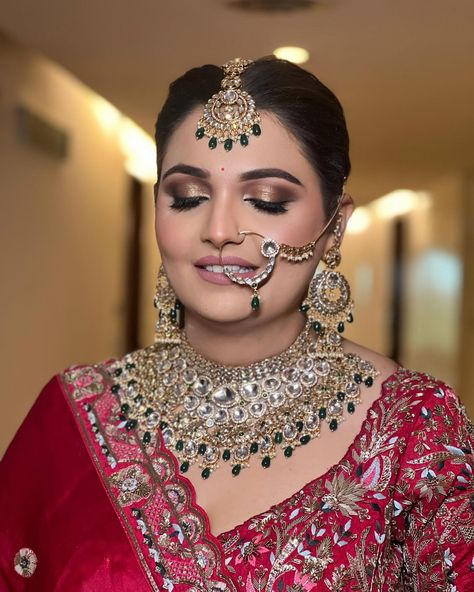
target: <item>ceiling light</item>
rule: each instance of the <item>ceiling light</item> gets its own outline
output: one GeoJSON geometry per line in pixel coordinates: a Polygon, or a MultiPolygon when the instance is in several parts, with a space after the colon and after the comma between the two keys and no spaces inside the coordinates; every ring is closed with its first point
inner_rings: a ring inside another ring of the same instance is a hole
{"type": "Polygon", "coordinates": [[[277,58],[286,60],[296,64],[301,64],[307,62],[310,56],[309,52],[305,49],[300,47],[292,46],[284,46],[276,49],[273,53],[277,58]]]}

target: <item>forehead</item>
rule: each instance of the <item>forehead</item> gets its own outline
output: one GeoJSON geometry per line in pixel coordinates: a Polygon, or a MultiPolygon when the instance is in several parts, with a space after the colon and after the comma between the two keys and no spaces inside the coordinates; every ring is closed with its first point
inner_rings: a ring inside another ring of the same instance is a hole
{"type": "Polygon", "coordinates": [[[210,170],[211,176],[221,174],[225,170],[226,176],[239,175],[244,171],[259,168],[280,168],[289,172],[301,180],[304,185],[319,184],[319,180],[313,167],[304,155],[298,142],[274,116],[265,112],[261,112],[261,135],[257,137],[253,135],[249,136],[249,144],[245,147],[235,143],[231,151],[227,152],[221,143],[212,151],[208,146],[209,138],[205,137],[200,140],[196,139],[195,134],[197,123],[202,113],[202,108],[197,108],[190,113],[177,128],[171,137],[164,156],[162,169],[163,173],[169,168],[177,164],[188,164],[210,170]]]}

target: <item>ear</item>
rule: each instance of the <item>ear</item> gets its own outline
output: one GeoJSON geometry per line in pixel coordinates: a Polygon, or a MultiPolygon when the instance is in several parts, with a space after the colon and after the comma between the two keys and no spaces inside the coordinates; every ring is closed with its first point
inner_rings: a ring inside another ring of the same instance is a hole
{"type": "Polygon", "coordinates": [[[342,221],[341,230],[343,237],[347,227],[348,222],[354,211],[355,207],[354,200],[349,194],[345,193],[340,207],[340,211],[342,215],[342,221]]]}
{"type": "MultiPolygon", "coordinates": [[[[349,220],[355,208],[353,199],[350,195],[345,193],[342,199],[336,219],[340,216],[342,217],[341,224],[341,233],[343,238],[349,220]]],[[[334,247],[336,243],[336,239],[333,231],[334,225],[334,221],[326,234],[326,238],[324,244],[324,254],[326,254],[330,249],[334,247]]]]}

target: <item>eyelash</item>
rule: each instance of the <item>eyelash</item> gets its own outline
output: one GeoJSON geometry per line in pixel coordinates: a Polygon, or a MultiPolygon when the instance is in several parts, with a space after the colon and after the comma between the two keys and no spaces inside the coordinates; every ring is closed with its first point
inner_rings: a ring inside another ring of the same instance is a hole
{"type": "Polygon", "coordinates": [[[198,196],[186,198],[181,197],[177,196],[172,196],[173,203],[169,207],[178,211],[182,211],[194,208],[207,199],[206,197],[202,196],[198,196]]]}
{"type": "Polygon", "coordinates": [[[244,201],[251,203],[253,207],[260,211],[274,215],[285,214],[288,210],[286,206],[289,202],[289,201],[272,202],[261,200],[254,198],[248,198],[244,201]]]}
{"type": "MultiPolygon", "coordinates": [[[[252,198],[248,198],[244,200],[250,203],[255,209],[273,215],[285,214],[288,210],[286,206],[290,201],[271,202],[252,198]]],[[[177,196],[172,196],[173,201],[170,207],[175,210],[180,211],[188,210],[196,207],[208,198],[200,196],[185,198],[177,196]]]]}

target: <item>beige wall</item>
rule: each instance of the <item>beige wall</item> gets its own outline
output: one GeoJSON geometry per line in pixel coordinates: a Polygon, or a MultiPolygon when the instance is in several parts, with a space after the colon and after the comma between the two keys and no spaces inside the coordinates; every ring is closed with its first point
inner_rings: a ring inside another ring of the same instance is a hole
{"type": "Polygon", "coordinates": [[[386,311],[390,308],[391,290],[391,270],[388,263],[391,257],[392,239],[390,229],[385,221],[373,217],[369,227],[363,233],[357,234],[347,233],[343,240],[341,270],[346,276],[351,286],[353,300],[355,305],[354,312],[354,323],[347,326],[346,337],[373,350],[387,354],[390,346],[389,318],[386,311]]]}
{"type": "MultiPolygon", "coordinates": [[[[461,314],[461,325],[460,329],[461,335],[459,353],[460,390],[468,397],[471,403],[474,399],[474,172],[467,172],[463,175],[462,192],[463,215],[462,226],[463,230],[462,237],[462,250],[464,263],[463,286],[463,300],[461,314]]],[[[470,404],[471,418],[474,418],[474,404],[470,404]]]]}
{"type": "MultiPolygon", "coordinates": [[[[0,454],[11,438],[43,384],[55,373],[74,363],[96,362],[123,352],[123,310],[125,249],[128,232],[128,198],[129,178],[124,168],[122,154],[116,137],[101,127],[91,106],[91,92],[56,65],[0,40],[0,208],[1,332],[2,412],[0,419],[0,454]],[[15,124],[15,107],[24,105],[66,131],[70,135],[71,147],[69,158],[59,161],[30,146],[18,142],[15,124]]],[[[146,275],[152,279],[156,263],[156,250],[153,244],[151,186],[144,188],[148,194],[145,224],[149,232],[142,240],[147,250],[145,264],[150,269],[146,275]]],[[[152,292],[147,284],[146,323],[152,325],[152,292]]]]}
{"type": "MultiPolygon", "coordinates": [[[[445,380],[456,388],[460,388],[459,364],[460,326],[460,315],[462,296],[462,210],[461,175],[453,175],[434,180],[425,187],[432,199],[431,207],[411,214],[408,219],[406,275],[406,292],[404,297],[403,360],[408,366],[424,370],[445,380]]],[[[470,393],[465,393],[465,399],[470,398],[470,393]]]]}
{"type": "MultiPolygon", "coordinates": [[[[401,363],[407,367],[429,373],[446,381],[458,390],[470,413],[474,418],[474,382],[472,368],[474,349],[472,342],[472,322],[474,283],[474,271],[469,254],[473,252],[474,209],[468,195],[474,185],[467,183],[465,174],[461,172],[440,178],[434,178],[424,186],[412,188],[429,196],[430,205],[403,215],[406,229],[404,251],[404,292],[402,300],[401,363]]],[[[360,234],[347,233],[344,240],[342,269],[351,283],[355,304],[355,322],[347,328],[347,337],[385,354],[389,354],[392,269],[392,248],[394,219],[383,219],[373,216],[370,226],[360,234]]]]}

